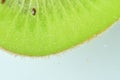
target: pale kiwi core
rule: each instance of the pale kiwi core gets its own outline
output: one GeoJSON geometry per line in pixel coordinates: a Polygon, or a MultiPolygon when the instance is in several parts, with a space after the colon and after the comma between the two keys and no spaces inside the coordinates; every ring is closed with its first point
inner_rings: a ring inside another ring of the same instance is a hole
{"type": "Polygon", "coordinates": [[[120,0],[1,0],[0,7],[0,46],[5,49],[17,54],[29,56],[44,56],[60,52],[85,41],[97,34],[101,32],[107,28],[117,20],[120,18],[120,0]]]}

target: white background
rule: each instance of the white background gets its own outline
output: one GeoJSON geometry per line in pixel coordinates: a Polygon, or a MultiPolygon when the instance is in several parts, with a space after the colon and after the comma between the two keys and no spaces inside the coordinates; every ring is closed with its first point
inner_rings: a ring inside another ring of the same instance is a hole
{"type": "Polygon", "coordinates": [[[120,80],[120,21],[115,24],[109,29],[95,38],[75,48],[68,50],[57,55],[55,55],[48,57],[31,58],[27,57],[16,56],[12,55],[7,52],[0,50],[0,80],[120,80]]]}

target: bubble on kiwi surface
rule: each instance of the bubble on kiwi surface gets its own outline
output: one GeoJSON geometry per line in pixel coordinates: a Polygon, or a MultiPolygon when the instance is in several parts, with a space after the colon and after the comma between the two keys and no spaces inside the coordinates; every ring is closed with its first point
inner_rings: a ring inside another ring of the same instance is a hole
{"type": "Polygon", "coordinates": [[[120,12],[119,7],[120,9],[120,0],[109,0],[111,1],[103,0],[1,0],[0,5],[0,45],[1,47],[17,54],[29,56],[44,56],[56,53],[65,50],[83,42],[87,40],[97,34],[101,32],[107,28],[117,20],[120,18],[120,12]]]}

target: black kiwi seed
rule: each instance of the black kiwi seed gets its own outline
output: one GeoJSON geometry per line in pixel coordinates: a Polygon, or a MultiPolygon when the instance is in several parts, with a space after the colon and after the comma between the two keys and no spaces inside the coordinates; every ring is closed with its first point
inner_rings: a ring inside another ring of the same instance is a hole
{"type": "Polygon", "coordinates": [[[36,13],[36,9],[34,8],[32,8],[32,15],[34,15],[35,17],[36,13]]]}
{"type": "Polygon", "coordinates": [[[6,1],[7,0],[1,0],[1,2],[3,5],[6,1]]]}

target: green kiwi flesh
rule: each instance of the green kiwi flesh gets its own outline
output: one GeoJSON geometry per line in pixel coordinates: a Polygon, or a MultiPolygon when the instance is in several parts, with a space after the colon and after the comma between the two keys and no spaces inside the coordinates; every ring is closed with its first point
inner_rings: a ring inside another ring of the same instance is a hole
{"type": "Polygon", "coordinates": [[[120,0],[1,0],[0,7],[0,46],[5,49],[15,53],[17,54],[29,56],[44,56],[56,53],[65,50],[83,42],[95,35],[106,29],[117,20],[120,18],[120,0]]]}

